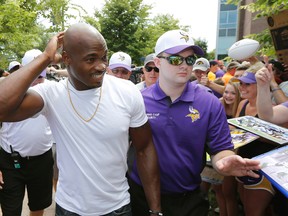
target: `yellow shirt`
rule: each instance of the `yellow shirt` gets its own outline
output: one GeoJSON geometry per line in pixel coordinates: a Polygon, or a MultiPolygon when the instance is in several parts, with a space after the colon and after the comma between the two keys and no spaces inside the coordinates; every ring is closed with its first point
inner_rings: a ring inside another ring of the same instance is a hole
{"type": "Polygon", "coordinates": [[[213,72],[209,71],[208,73],[208,77],[209,81],[214,81],[216,78],[216,76],[213,72]]]}

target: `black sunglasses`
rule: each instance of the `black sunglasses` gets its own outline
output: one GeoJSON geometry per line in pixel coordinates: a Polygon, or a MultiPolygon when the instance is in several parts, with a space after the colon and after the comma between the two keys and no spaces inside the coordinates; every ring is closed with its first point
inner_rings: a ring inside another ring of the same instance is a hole
{"type": "Polygon", "coordinates": [[[158,73],[159,72],[159,68],[155,67],[153,67],[145,66],[145,68],[147,72],[151,72],[153,70],[158,73]]]}
{"type": "Polygon", "coordinates": [[[167,57],[165,56],[158,56],[158,58],[163,58],[167,60],[170,64],[175,65],[181,65],[184,61],[185,60],[186,64],[190,66],[194,64],[196,59],[196,56],[192,55],[185,58],[185,57],[174,55],[172,55],[167,57]]]}

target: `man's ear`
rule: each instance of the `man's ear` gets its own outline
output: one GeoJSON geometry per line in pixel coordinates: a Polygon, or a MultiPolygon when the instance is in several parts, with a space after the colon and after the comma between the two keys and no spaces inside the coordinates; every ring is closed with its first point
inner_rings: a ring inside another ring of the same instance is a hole
{"type": "Polygon", "coordinates": [[[68,55],[66,51],[63,51],[62,54],[62,59],[64,63],[66,66],[70,65],[71,61],[71,59],[69,55],[68,55]]]}
{"type": "Polygon", "coordinates": [[[161,64],[160,62],[160,58],[156,57],[154,59],[154,63],[157,68],[159,68],[161,64]]]}

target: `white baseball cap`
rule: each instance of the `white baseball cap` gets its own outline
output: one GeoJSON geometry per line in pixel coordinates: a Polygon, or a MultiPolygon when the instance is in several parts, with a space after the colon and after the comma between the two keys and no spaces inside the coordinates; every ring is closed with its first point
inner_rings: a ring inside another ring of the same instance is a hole
{"type": "Polygon", "coordinates": [[[17,61],[13,61],[9,63],[8,70],[9,71],[14,68],[14,67],[22,65],[17,61]]]}
{"type": "MultiPolygon", "coordinates": [[[[30,50],[25,53],[23,58],[22,59],[22,65],[24,66],[32,61],[38,56],[43,53],[41,52],[43,51],[41,51],[38,49],[34,49],[30,50]]],[[[39,76],[46,77],[46,69],[44,69],[39,76]]]]}
{"type": "Polygon", "coordinates": [[[201,58],[197,59],[193,66],[193,71],[196,70],[206,71],[210,68],[210,64],[208,60],[205,58],[201,58]]]}
{"type": "Polygon", "coordinates": [[[112,55],[109,61],[109,68],[112,70],[118,67],[122,67],[128,69],[126,70],[132,71],[131,65],[132,63],[131,57],[126,53],[119,51],[121,52],[117,52],[112,55]]]}
{"type": "Polygon", "coordinates": [[[166,32],[158,38],[157,43],[156,41],[155,52],[156,56],[165,51],[166,53],[171,54],[176,54],[187,48],[191,47],[194,51],[195,54],[202,56],[204,55],[204,51],[198,46],[194,45],[194,41],[192,37],[186,32],[181,30],[171,30],[166,32]]]}

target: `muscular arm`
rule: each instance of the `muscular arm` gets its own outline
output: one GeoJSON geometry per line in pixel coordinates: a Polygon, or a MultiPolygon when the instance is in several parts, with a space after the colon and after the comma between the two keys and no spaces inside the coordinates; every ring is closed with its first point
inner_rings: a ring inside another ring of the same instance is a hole
{"type": "Polygon", "coordinates": [[[0,105],[0,121],[19,121],[28,118],[32,116],[38,112],[43,108],[43,101],[39,94],[38,94],[33,91],[27,91],[32,83],[47,66],[55,59],[56,55],[56,51],[59,46],[59,41],[63,42],[63,32],[52,38],[48,44],[44,52],[36,58],[31,62],[10,75],[0,82],[0,105]]]}
{"type": "Polygon", "coordinates": [[[136,155],[137,167],[139,175],[141,179],[149,207],[154,210],[161,210],[160,197],[160,180],[158,162],[156,151],[153,142],[152,137],[152,133],[148,122],[142,126],[138,128],[130,128],[130,134],[132,141],[133,146],[135,147],[136,155]]]}

